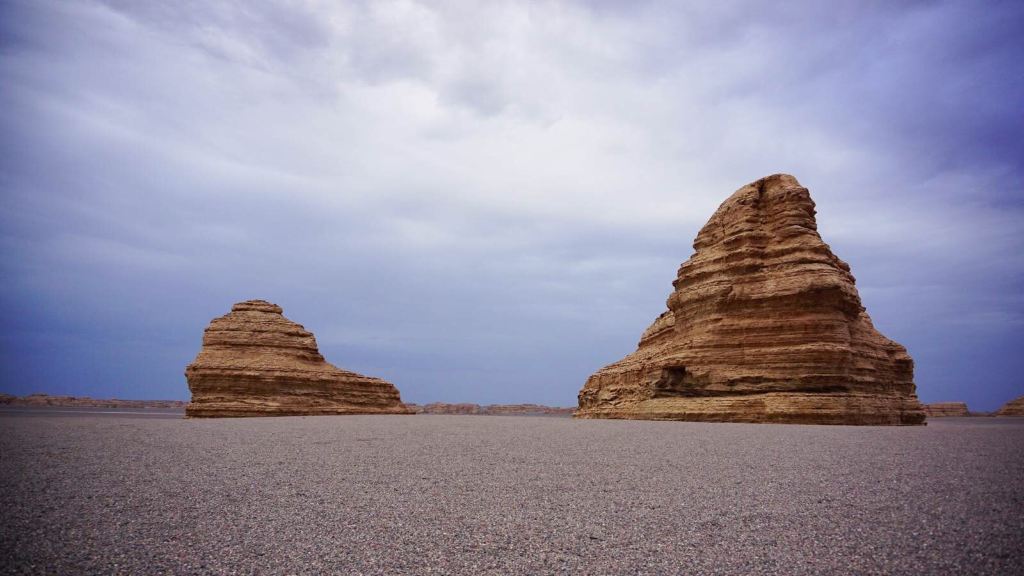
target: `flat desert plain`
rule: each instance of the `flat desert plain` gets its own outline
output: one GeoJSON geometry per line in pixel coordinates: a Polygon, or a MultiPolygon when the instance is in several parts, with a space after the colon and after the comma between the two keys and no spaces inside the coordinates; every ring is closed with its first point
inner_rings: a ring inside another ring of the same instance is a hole
{"type": "Polygon", "coordinates": [[[101,573],[578,574],[1024,574],[1024,418],[937,418],[924,427],[859,427],[620,421],[575,421],[567,418],[440,416],[360,416],[198,420],[126,414],[0,413],[0,573],[101,573]]]}

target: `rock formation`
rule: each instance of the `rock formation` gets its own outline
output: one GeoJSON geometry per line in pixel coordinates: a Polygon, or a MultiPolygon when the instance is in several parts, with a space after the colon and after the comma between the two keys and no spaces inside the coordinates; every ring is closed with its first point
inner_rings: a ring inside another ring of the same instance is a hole
{"type": "Polygon", "coordinates": [[[136,409],[184,409],[187,402],[176,400],[135,400],[113,399],[96,399],[89,397],[61,396],[53,396],[41,393],[36,393],[22,397],[0,394],[0,405],[7,405],[31,407],[74,407],[97,408],[136,409]]]}
{"type": "Polygon", "coordinates": [[[433,414],[456,415],[479,415],[483,411],[480,405],[473,403],[446,403],[436,402],[423,405],[408,405],[416,414],[433,414]]]}
{"type": "Polygon", "coordinates": [[[261,300],[236,303],[229,314],[213,320],[205,331],[201,350],[185,372],[193,399],[186,409],[187,417],[221,417],[350,414],[411,414],[401,401],[398,390],[386,381],[340,369],[325,361],[319,352],[314,335],[283,316],[280,306],[261,300]]]}
{"type": "Polygon", "coordinates": [[[932,403],[923,405],[924,410],[928,418],[937,417],[959,417],[971,415],[965,402],[940,402],[938,403],[932,403]]]}
{"type": "Polygon", "coordinates": [[[664,311],[642,335],[637,351],[591,376],[580,391],[577,417],[821,424],[906,425],[923,424],[926,417],[915,394],[912,361],[905,348],[877,333],[861,302],[848,265],[833,254],[816,231],[815,206],[808,192],[793,176],[777,174],[746,185],[725,201],[701,230],[693,245],[695,252],[680,268],[664,311]]]}
{"type": "Polygon", "coordinates": [[[555,407],[533,404],[511,404],[507,405],[496,404],[484,406],[483,413],[487,415],[535,415],[558,416],[570,416],[575,412],[575,408],[565,407],[555,407]]]}
{"type": "Polygon", "coordinates": [[[997,416],[1024,416],[1024,395],[1008,402],[999,409],[995,414],[997,416]]]}

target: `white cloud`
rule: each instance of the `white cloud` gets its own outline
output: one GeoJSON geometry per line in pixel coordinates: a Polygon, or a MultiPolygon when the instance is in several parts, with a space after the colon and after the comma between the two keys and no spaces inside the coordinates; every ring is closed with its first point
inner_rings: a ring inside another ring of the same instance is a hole
{"type": "MultiPolygon", "coordinates": [[[[660,307],[697,229],[731,191],[760,176],[779,171],[794,173],[819,202],[821,230],[866,286],[937,284],[954,295],[998,261],[1008,268],[986,288],[994,295],[1021,281],[1021,243],[1020,167],[1012,157],[965,150],[956,163],[935,168],[958,137],[978,146],[1001,137],[1006,105],[974,94],[973,86],[1001,87],[995,62],[1013,51],[971,21],[977,10],[963,3],[864,10],[857,3],[825,9],[812,2],[769,10],[744,2],[593,7],[571,3],[378,2],[345,4],[82,2],[33,2],[10,7],[0,59],[4,134],[4,227],[14,237],[7,269],[26,275],[28,259],[82,261],[86,285],[134,271],[136,305],[144,308],[149,292],[176,289],[198,323],[213,299],[273,295],[335,319],[323,327],[339,345],[391,333],[403,353],[416,354],[442,325],[451,359],[469,343],[526,340],[615,332],[591,347],[582,341],[566,348],[566,366],[608,361],[625,352],[660,307]],[[977,102],[980,120],[957,116],[947,131],[936,119],[977,102]],[[938,263],[962,272],[932,278],[938,263]],[[945,50],[943,62],[930,57],[928,47],[945,50]]],[[[587,374],[523,369],[520,378],[563,387],[550,396],[564,402],[587,374]]],[[[990,296],[972,317],[994,322],[1019,315],[1019,306],[990,296]]],[[[427,395],[444,387],[440,381],[418,382],[412,367],[395,372],[427,395]]],[[[482,391],[479,399],[528,400],[498,391],[482,391]]],[[[21,295],[7,291],[4,301],[16,306],[21,295]]],[[[877,289],[877,298],[903,297],[877,289]]]]}

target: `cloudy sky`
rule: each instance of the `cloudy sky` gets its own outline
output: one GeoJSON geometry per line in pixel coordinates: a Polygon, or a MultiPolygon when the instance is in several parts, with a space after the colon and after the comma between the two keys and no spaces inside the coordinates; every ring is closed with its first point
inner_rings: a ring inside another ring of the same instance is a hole
{"type": "Polygon", "coordinates": [[[199,349],[203,327],[237,300],[267,298],[315,333],[325,356],[336,365],[393,380],[407,401],[534,402],[571,406],[587,375],[633,350],[642,331],[664,307],[677,266],[692,254],[692,238],[720,202],[745,183],[775,172],[793,173],[814,195],[823,237],[853,268],[864,303],[880,331],[907,346],[916,363],[918,392],[923,401],[966,400],[973,409],[990,410],[1024,392],[1024,39],[1024,4],[1017,2],[452,2],[192,2],[0,0],[0,392],[187,399],[183,370],[199,349]]]}

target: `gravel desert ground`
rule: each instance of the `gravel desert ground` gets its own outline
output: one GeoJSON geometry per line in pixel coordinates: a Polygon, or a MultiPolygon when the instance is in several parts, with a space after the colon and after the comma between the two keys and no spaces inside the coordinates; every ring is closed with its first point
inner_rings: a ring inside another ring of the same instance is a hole
{"type": "Polygon", "coordinates": [[[0,573],[100,573],[581,574],[800,574],[825,573],[952,574],[1024,574],[1024,418],[953,418],[930,421],[927,427],[849,427],[621,421],[578,421],[565,418],[442,416],[361,416],[199,420],[137,415],[54,413],[0,413],[0,573]]]}

